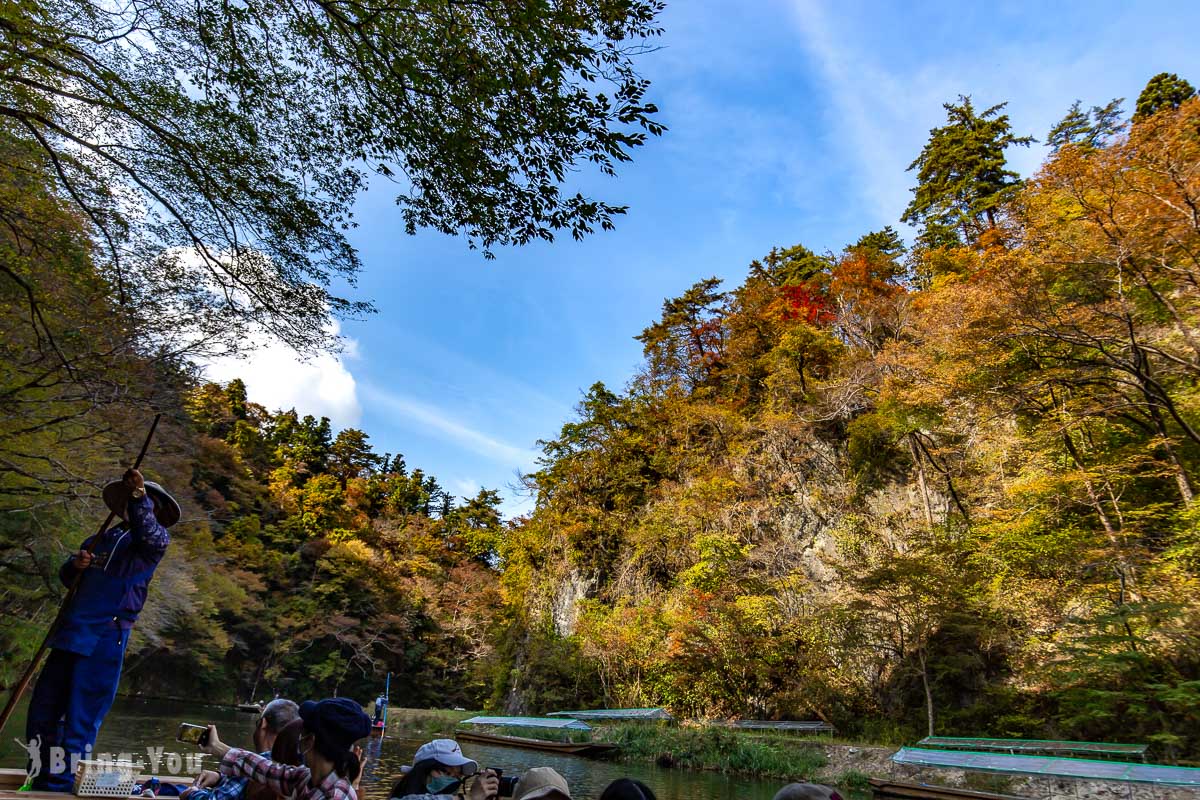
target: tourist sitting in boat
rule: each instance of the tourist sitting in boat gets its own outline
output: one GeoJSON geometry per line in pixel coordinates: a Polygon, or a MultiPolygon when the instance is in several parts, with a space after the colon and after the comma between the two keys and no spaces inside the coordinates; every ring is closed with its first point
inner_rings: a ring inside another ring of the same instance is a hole
{"type": "Polygon", "coordinates": [[[278,763],[251,751],[232,748],[220,741],[215,726],[209,726],[208,742],[201,749],[220,759],[219,772],[223,775],[244,777],[255,783],[265,784],[277,793],[298,800],[358,800],[352,784],[362,766],[352,748],[357,741],[369,736],[371,723],[361,706],[347,698],[333,698],[317,702],[307,701],[299,706],[299,716],[303,723],[298,749],[304,766],[292,766],[278,763]]]}
{"type": "Polygon", "coordinates": [[[650,788],[640,781],[627,778],[622,778],[610,783],[601,794],[599,800],[656,800],[656,796],[650,788]]]}
{"type": "Polygon", "coordinates": [[[561,775],[551,768],[545,767],[535,767],[524,773],[514,787],[513,800],[571,800],[569,788],[566,781],[561,775]]]}
{"type": "Polygon", "coordinates": [[[467,779],[477,774],[479,770],[477,762],[465,756],[454,739],[437,739],[422,745],[415,753],[412,766],[406,769],[403,776],[393,787],[391,794],[392,800],[457,800],[464,797],[474,800],[487,800],[496,796],[499,790],[499,781],[495,773],[488,771],[471,782],[469,792],[465,789],[467,779]]]}
{"type": "MultiPolygon", "coordinates": [[[[304,728],[302,720],[298,718],[286,725],[278,734],[268,756],[273,762],[290,766],[302,766],[299,750],[304,728]]],[[[277,793],[265,784],[250,782],[244,796],[245,800],[284,800],[285,796],[277,793]]],[[[357,794],[359,785],[352,781],[357,794]]]]}
{"type": "MultiPolygon", "coordinates": [[[[269,758],[278,736],[289,724],[299,720],[297,703],[286,699],[274,699],[264,708],[257,720],[252,735],[253,750],[269,758]]],[[[247,777],[224,776],[214,771],[206,770],[198,775],[192,786],[185,789],[181,795],[186,800],[242,800],[246,795],[247,777]]]]}

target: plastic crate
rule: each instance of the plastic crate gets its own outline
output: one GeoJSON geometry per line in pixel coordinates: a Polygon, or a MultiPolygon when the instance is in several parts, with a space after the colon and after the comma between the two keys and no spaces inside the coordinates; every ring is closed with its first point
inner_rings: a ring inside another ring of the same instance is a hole
{"type": "Polygon", "coordinates": [[[78,797],[108,797],[129,798],[136,782],[138,768],[131,762],[125,762],[82,760],[78,764],[75,776],[73,792],[78,797]]]}

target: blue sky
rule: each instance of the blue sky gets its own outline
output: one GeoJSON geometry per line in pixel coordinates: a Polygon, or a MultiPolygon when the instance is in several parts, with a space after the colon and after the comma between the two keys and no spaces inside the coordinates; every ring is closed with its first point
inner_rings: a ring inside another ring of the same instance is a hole
{"type": "MultiPolygon", "coordinates": [[[[375,302],[379,312],[366,320],[343,322],[347,351],[301,364],[284,348],[267,346],[247,362],[212,367],[215,380],[244,375],[252,398],[272,407],[290,406],[366,430],[377,450],[403,454],[461,497],[484,487],[502,489],[509,514],[529,507],[509,488],[517,471],[535,466],[536,439],[554,436],[585,389],[597,380],[622,388],[642,359],[633,337],[657,318],[664,298],[677,295],[700,278],[716,274],[736,286],[750,261],[778,244],[837,250],[867,231],[898,222],[912,181],[905,170],[943,114],[940,103],[968,93],[981,106],[1007,100],[1015,131],[1042,137],[1077,97],[1089,106],[1125,96],[1127,109],[1151,74],[1171,70],[1200,86],[1200,2],[855,2],[851,0],[674,0],[665,12],[663,48],[640,63],[670,131],[640,150],[616,180],[584,174],[577,178],[583,188],[631,207],[614,232],[499,252],[488,262],[461,240],[430,233],[406,236],[386,186],[373,187],[355,207],[359,228],[351,236],[366,265],[353,296],[375,302]]],[[[1010,154],[1014,167],[1029,175],[1046,154],[1041,144],[1010,154]]]]}

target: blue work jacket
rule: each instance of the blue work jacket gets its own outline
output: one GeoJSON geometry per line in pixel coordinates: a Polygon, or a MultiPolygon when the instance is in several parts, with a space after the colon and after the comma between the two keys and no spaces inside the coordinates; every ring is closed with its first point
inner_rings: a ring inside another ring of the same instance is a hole
{"type": "MultiPolygon", "coordinates": [[[[77,592],[60,626],[50,641],[50,647],[90,656],[105,630],[132,628],[145,602],[150,581],[169,544],[169,533],[155,518],[152,500],[146,495],[142,499],[130,499],[128,506],[129,521],[114,527],[96,537],[89,537],[83,544],[84,549],[95,540],[92,563],[83,573],[77,592]]],[[[60,570],[60,580],[69,587],[78,573],[71,559],[60,570]]]]}

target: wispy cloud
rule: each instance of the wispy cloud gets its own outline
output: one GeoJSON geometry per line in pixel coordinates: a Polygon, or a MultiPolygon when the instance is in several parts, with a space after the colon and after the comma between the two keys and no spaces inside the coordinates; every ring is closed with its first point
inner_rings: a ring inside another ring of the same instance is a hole
{"type": "MultiPolygon", "coordinates": [[[[916,153],[911,149],[913,120],[929,117],[928,105],[935,112],[940,109],[937,92],[917,81],[902,82],[879,68],[855,48],[849,36],[838,28],[819,0],[793,0],[793,14],[806,52],[821,74],[828,91],[831,113],[826,115],[843,153],[858,175],[858,185],[870,211],[880,223],[893,224],[907,204],[909,179],[904,171],[916,153]]],[[[921,132],[928,127],[917,125],[916,129],[921,132]]]]}
{"type": "Polygon", "coordinates": [[[483,487],[478,481],[472,478],[455,478],[450,481],[450,485],[457,495],[465,499],[470,498],[478,494],[483,487]]]}
{"type": "Polygon", "coordinates": [[[408,383],[420,387],[416,394],[427,396],[449,397],[453,405],[475,405],[488,407],[488,413],[514,407],[532,411],[551,419],[565,419],[571,414],[571,406],[554,397],[533,383],[514,377],[512,371],[499,371],[471,352],[446,347],[433,337],[410,330],[394,327],[387,331],[387,350],[367,348],[356,343],[356,357],[377,361],[388,359],[390,376],[395,376],[395,369],[403,370],[402,379],[408,383]],[[389,357],[396,352],[421,353],[419,365],[394,364],[389,357]]]}
{"type": "Polygon", "coordinates": [[[497,439],[453,417],[442,410],[408,397],[370,385],[365,385],[362,390],[366,404],[384,408],[389,412],[404,418],[417,427],[422,426],[439,434],[444,439],[454,443],[471,452],[497,463],[516,468],[531,469],[535,460],[534,452],[497,439]]]}
{"type": "MultiPolygon", "coordinates": [[[[1195,44],[1186,33],[1188,20],[1181,18],[1171,30],[1161,28],[1154,13],[1138,4],[1116,4],[1099,14],[1083,3],[1062,3],[1028,14],[1020,4],[1005,6],[938,5],[869,3],[852,0],[790,0],[790,10],[804,53],[820,77],[830,146],[858,179],[846,188],[880,224],[894,224],[908,203],[914,177],[905,171],[926,141],[930,129],[944,122],[942,104],[966,93],[981,107],[1006,101],[1015,133],[1043,137],[1077,97],[1087,104],[1106,102],[1117,95],[1132,98],[1148,78],[1166,64],[1179,71],[1197,62],[1195,44]]],[[[1047,154],[1041,146],[1009,150],[1009,164],[1022,174],[1033,174],[1047,154]]]]}

